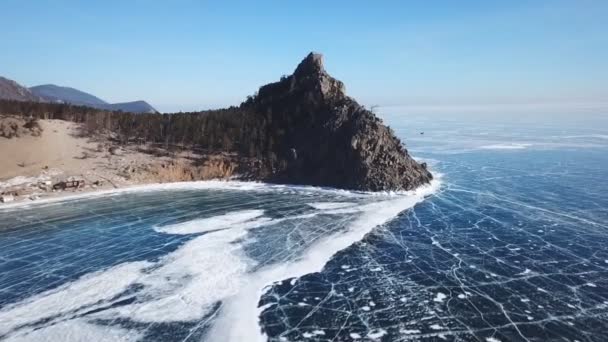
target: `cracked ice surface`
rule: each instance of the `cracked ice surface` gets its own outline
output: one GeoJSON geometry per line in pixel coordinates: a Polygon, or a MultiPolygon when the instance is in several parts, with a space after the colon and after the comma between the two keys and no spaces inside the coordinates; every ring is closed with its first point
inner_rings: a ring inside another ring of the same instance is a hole
{"type": "MultiPolygon", "coordinates": [[[[302,275],[320,270],[333,253],[361,239],[367,233],[435,191],[433,187],[406,194],[369,194],[301,187],[240,183],[203,182],[156,187],[3,210],[0,228],[0,340],[100,340],[189,340],[236,341],[261,339],[258,318],[257,302],[264,287],[278,279],[302,275]]],[[[316,331],[313,336],[322,336],[322,332],[316,331]]]]}
{"type": "MultiPolygon", "coordinates": [[[[462,144],[438,136],[432,149],[414,145],[414,149],[445,175],[443,191],[368,234],[364,239],[337,253],[320,272],[277,283],[261,297],[262,325],[271,341],[351,341],[355,340],[378,341],[608,341],[608,181],[608,146],[594,135],[582,134],[583,139],[590,136],[595,145],[588,149],[577,146],[553,148],[562,138],[548,139],[549,133],[537,139],[542,148],[502,149],[498,152],[473,146],[498,145],[496,134],[492,138],[464,139],[462,144]]],[[[484,130],[465,127],[452,130],[457,137],[463,129],[473,136],[484,130]]]]}
{"type": "Polygon", "coordinates": [[[476,193],[463,194],[460,189],[446,191],[428,203],[423,203],[402,217],[373,232],[362,241],[339,253],[327,264],[322,272],[304,276],[293,282],[284,282],[265,294],[261,303],[266,307],[262,315],[264,326],[270,336],[300,341],[302,334],[316,330],[324,331],[324,336],[315,340],[349,340],[353,333],[372,339],[380,330],[390,340],[433,340],[442,336],[449,340],[472,341],[490,339],[502,341],[567,339],[601,341],[606,340],[606,321],[608,317],[608,271],[605,263],[607,239],[605,227],[598,226],[581,229],[581,220],[549,215],[534,219],[521,212],[521,206],[496,200],[475,209],[463,208],[463,204],[483,200],[483,195],[476,193]]]}

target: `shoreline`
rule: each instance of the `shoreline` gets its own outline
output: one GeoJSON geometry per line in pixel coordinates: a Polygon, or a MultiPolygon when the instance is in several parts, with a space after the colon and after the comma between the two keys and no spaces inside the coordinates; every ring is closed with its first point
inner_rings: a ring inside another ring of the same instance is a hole
{"type": "Polygon", "coordinates": [[[5,208],[18,203],[44,203],[40,200],[63,198],[104,191],[110,191],[152,184],[203,180],[234,179],[240,176],[235,167],[234,156],[229,153],[202,153],[182,149],[166,150],[152,144],[119,145],[110,136],[101,134],[89,134],[83,125],[62,120],[38,119],[35,131],[22,128],[26,121],[22,117],[7,115],[0,115],[0,127],[16,127],[15,131],[0,133],[0,155],[4,156],[0,168],[0,208],[5,208]]]}
{"type": "Polygon", "coordinates": [[[433,173],[435,178],[429,183],[410,191],[384,192],[360,191],[308,185],[267,183],[258,181],[246,181],[217,179],[193,181],[172,182],[160,183],[147,183],[131,184],[115,188],[98,189],[92,188],[87,188],[69,192],[65,191],[48,193],[47,196],[32,200],[25,198],[21,200],[5,203],[0,203],[0,212],[7,210],[11,210],[35,206],[48,205],[75,200],[99,197],[104,196],[113,196],[128,193],[179,190],[260,190],[294,189],[327,192],[350,196],[361,197],[375,196],[382,197],[389,197],[410,195],[431,187],[437,188],[433,195],[443,187],[442,175],[438,173],[433,173]]]}
{"type": "Polygon", "coordinates": [[[6,156],[0,166],[0,211],[92,197],[113,195],[126,192],[177,189],[223,188],[266,188],[291,187],[338,192],[342,194],[350,194],[384,196],[390,194],[406,194],[429,184],[424,184],[410,191],[365,191],[309,185],[257,181],[246,174],[256,165],[245,163],[246,168],[239,170],[234,155],[227,153],[205,153],[183,150],[169,151],[150,144],[117,145],[109,135],[87,133],[83,124],[54,119],[39,119],[34,129],[24,129],[25,119],[11,115],[0,115],[0,123],[15,123],[16,131],[0,137],[0,155],[6,156]]]}

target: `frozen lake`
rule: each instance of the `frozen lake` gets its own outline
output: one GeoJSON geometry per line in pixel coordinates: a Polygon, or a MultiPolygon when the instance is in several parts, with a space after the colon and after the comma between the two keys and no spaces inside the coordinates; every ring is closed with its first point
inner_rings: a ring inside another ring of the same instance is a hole
{"type": "Polygon", "coordinates": [[[408,194],[371,194],[306,187],[211,182],[150,187],[134,191],[0,210],[0,340],[102,341],[251,341],[268,339],[274,341],[421,341],[608,341],[608,123],[599,115],[583,120],[576,116],[521,116],[520,120],[485,120],[474,116],[438,115],[400,116],[398,110],[384,109],[384,118],[406,142],[412,155],[424,159],[441,178],[430,187],[408,194]]]}

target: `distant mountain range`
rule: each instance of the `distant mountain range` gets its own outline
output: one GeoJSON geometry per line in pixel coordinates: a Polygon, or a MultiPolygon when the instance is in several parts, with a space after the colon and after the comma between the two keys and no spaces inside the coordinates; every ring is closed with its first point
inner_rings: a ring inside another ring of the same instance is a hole
{"type": "Polygon", "coordinates": [[[51,84],[41,85],[28,88],[36,95],[40,96],[50,102],[69,103],[76,105],[87,105],[89,106],[94,105],[98,106],[107,105],[108,103],[92,95],[73,88],[59,86],[51,84]]]}
{"type": "Polygon", "coordinates": [[[140,113],[154,113],[158,111],[145,101],[137,101],[111,104],[95,96],[73,88],[54,85],[52,84],[41,85],[27,88],[10,79],[0,77],[0,99],[41,102],[62,103],[84,106],[107,110],[140,113]]]}

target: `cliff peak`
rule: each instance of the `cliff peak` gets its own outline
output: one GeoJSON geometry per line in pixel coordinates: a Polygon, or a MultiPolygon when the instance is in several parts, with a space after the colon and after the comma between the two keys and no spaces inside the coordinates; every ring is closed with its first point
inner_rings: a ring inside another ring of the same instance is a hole
{"type": "Polygon", "coordinates": [[[319,53],[311,52],[300,62],[295,71],[293,75],[299,76],[320,75],[325,73],[323,62],[323,55],[319,53]]]}
{"type": "Polygon", "coordinates": [[[371,112],[346,95],[343,83],[329,75],[324,68],[322,55],[314,52],[309,54],[300,62],[292,75],[283,77],[280,81],[262,86],[257,95],[244,105],[263,126],[259,131],[265,134],[263,147],[257,150],[272,149],[266,154],[267,172],[262,179],[284,183],[308,184],[362,190],[410,190],[430,181],[432,176],[425,166],[411,158],[391,129],[387,127],[371,112]]]}

